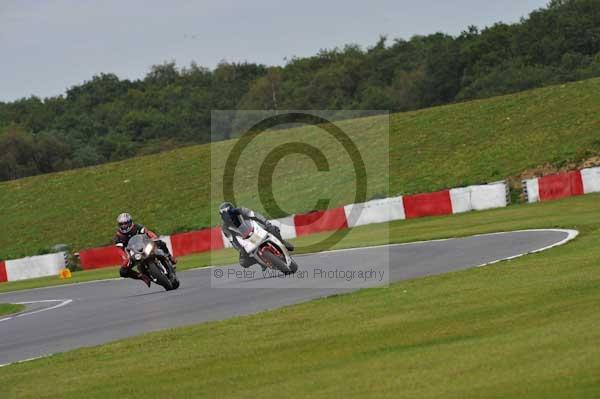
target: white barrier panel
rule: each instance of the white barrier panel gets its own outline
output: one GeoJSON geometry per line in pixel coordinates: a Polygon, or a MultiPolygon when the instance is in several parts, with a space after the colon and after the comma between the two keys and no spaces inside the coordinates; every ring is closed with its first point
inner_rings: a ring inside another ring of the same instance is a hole
{"type": "Polygon", "coordinates": [[[348,227],[352,227],[375,223],[381,223],[396,220],[400,220],[405,219],[405,213],[402,198],[401,196],[389,198],[374,200],[358,204],[353,204],[344,206],[344,211],[346,216],[348,227]]]}
{"type": "Polygon", "coordinates": [[[60,270],[65,267],[65,253],[63,252],[24,258],[16,260],[9,260],[5,262],[7,277],[7,281],[14,281],[27,279],[54,275],[58,276],[60,270]]]}
{"type": "Polygon", "coordinates": [[[285,218],[275,219],[270,221],[271,223],[279,228],[283,239],[288,240],[286,239],[291,239],[296,238],[296,231],[294,221],[294,216],[283,217],[285,218]]]}
{"type": "Polygon", "coordinates": [[[581,170],[581,174],[583,183],[584,193],[586,194],[600,192],[600,167],[596,167],[594,168],[589,168],[581,170]]]}
{"type": "Polygon", "coordinates": [[[495,184],[471,186],[462,188],[450,189],[450,195],[454,214],[468,212],[475,210],[482,210],[505,207],[508,205],[506,192],[507,188],[506,183],[495,183],[495,184]]]}
{"type": "Polygon", "coordinates": [[[539,202],[540,198],[539,197],[539,183],[537,178],[533,179],[529,179],[525,181],[527,192],[527,198],[529,203],[539,202]]]}
{"type": "Polygon", "coordinates": [[[471,195],[471,187],[465,187],[463,188],[455,188],[450,190],[450,195],[452,207],[453,214],[468,212],[473,210],[472,206],[471,195]]]}
{"type": "Polygon", "coordinates": [[[170,253],[173,254],[173,251],[172,244],[170,236],[161,236],[158,238],[164,242],[165,242],[170,253]]]}
{"type": "Polygon", "coordinates": [[[506,183],[499,183],[495,184],[483,185],[469,187],[471,190],[471,204],[473,210],[482,210],[506,207],[508,206],[507,195],[507,187],[506,183]]]}

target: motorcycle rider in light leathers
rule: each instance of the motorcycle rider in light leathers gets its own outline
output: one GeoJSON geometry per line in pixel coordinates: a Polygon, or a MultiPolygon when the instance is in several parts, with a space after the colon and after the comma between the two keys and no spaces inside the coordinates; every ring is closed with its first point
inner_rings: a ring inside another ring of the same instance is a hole
{"type": "Polygon", "coordinates": [[[246,220],[252,220],[256,222],[262,227],[281,241],[290,252],[294,250],[293,245],[282,238],[279,228],[271,223],[262,215],[247,208],[242,207],[236,208],[230,202],[225,202],[219,206],[219,212],[222,220],[222,224],[221,228],[225,236],[239,252],[239,262],[242,267],[247,268],[256,263],[256,260],[249,256],[244,249],[234,237],[240,236],[240,232],[236,229],[246,220]]]}
{"type": "Polygon", "coordinates": [[[159,249],[165,254],[163,261],[170,261],[174,268],[177,262],[175,258],[171,255],[165,242],[159,239],[155,233],[140,224],[135,224],[130,214],[126,213],[122,213],[117,217],[118,229],[113,239],[114,244],[123,251],[121,267],[119,271],[121,277],[142,280],[149,288],[151,283],[150,277],[133,269],[131,260],[126,248],[131,238],[136,235],[140,234],[144,234],[154,241],[159,249]]]}

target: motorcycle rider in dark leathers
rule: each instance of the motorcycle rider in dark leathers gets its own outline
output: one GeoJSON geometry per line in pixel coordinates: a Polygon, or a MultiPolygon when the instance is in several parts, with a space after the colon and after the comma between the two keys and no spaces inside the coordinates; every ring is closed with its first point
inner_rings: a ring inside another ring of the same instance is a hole
{"type": "Polygon", "coordinates": [[[258,262],[255,259],[249,256],[244,249],[234,237],[241,235],[237,228],[246,220],[252,220],[256,222],[262,227],[281,241],[289,251],[294,251],[294,246],[282,238],[279,228],[271,223],[261,214],[250,209],[243,207],[236,208],[234,205],[228,202],[225,202],[219,206],[219,212],[222,220],[222,224],[221,228],[224,235],[240,253],[239,258],[239,262],[242,267],[247,268],[258,262]]]}
{"type": "Polygon", "coordinates": [[[133,264],[126,249],[130,239],[134,236],[140,234],[145,234],[156,243],[157,246],[165,255],[162,261],[170,261],[174,268],[177,262],[175,258],[171,255],[165,242],[159,239],[157,234],[148,229],[144,225],[133,223],[133,219],[129,213],[121,213],[117,219],[118,229],[113,239],[114,244],[123,251],[121,267],[119,271],[121,277],[142,280],[149,288],[151,284],[150,277],[136,270],[133,270],[133,264]]]}

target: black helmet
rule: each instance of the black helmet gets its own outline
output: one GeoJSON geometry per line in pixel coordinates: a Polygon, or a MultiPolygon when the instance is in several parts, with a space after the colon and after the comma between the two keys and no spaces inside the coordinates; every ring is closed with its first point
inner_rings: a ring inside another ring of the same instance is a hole
{"type": "Polygon", "coordinates": [[[219,211],[222,221],[224,225],[230,225],[239,226],[239,218],[235,216],[235,213],[233,212],[235,209],[232,203],[228,202],[223,202],[219,207],[219,211]]]}
{"type": "Polygon", "coordinates": [[[124,234],[126,234],[130,232],[133,226],[133,221],[131,215],[128,213],[122,213],[117,217],[117,222],[119,227],[119,231],[124,234]]]}
{"type": "Polygon", "coordinates": [[[221,215],[222,216],[227,213],[234,207],[232,203],[228,202],[223,202],[219,207],[219,212],[221,215]]]}

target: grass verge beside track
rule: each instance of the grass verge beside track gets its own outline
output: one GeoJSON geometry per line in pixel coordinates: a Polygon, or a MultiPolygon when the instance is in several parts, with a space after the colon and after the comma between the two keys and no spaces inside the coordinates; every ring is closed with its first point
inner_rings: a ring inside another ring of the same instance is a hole
{"type": "MultiPolygon", "coordinates": [[[[495,265],[392,284],[389,288],[371,289],[327,298],[244,317],[154,333],[101,346],[73,351],[0,369],[0,385],[7,397],[31,398],[46,397],[76,398],[135,397],[251,397],[270,398],[293,397],[395,398],[484,397],[555,398],[598,397],[600,393],[600,314],[597,307],[600,302],[600,196],[594,195],[553,202],[450,217],[390,223],[391,237],[398,242],[528,228],[577,228],[582,234],[568,245],[495,265]],[[139,370],[139,376],[132,377],[131,370],[139,370]]],[[[352,230],[352,239],[363,244],[375,244],[385,224],[352,230]]]]}
{"type": "Polygon", "coordinates": [[[25,309],[25,305],[15,304],[4,304],[0,303],[0,316],[4,316],[20,312],[25,309]]]}

